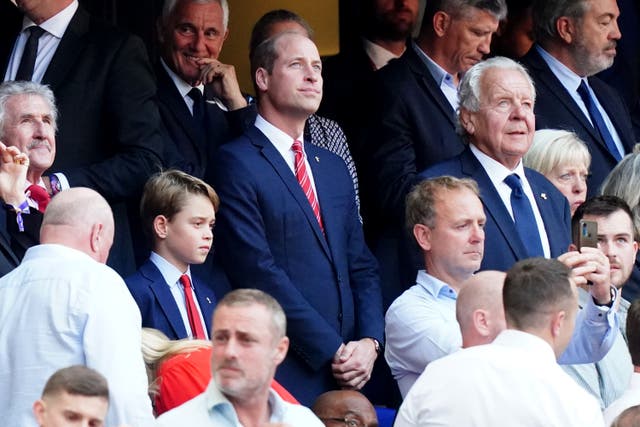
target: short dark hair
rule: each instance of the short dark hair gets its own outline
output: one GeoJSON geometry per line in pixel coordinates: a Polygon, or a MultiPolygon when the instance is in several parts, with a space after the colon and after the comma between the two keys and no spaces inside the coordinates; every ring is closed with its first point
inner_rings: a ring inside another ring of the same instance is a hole
{"type": "Polygon", "coordinates": [[[265,40],[273,36],[273,26],[279,23],[286,22],[295,22],[305,29],[309,38],[313,40],[313,30],[309,24],[299,15],[294,12],[284,9],[277,9],[265,13],[255,24],[251,33],[249,48],[249,57],[251,58],[257,46],[265,40]]]}
{"type": "Polygon", "coordinates": [[[634,217],[630,208],[624,200],[616,196],[606,195],[600,195],[587,200],[578,207],[573,215],[571,223],[572,227],[572,234],[574,243],[577,242],[579,231],[579,222],[587,215],[601,217],[607,217],[618,211],[622,211],[628,215],[632,225],[632,232],[634,240],[638,240],[637,232],[634,225],[634,217]]]}
{"type": "Polygon", "coordinates": [[[496,19],[501,20],[505,18],[507,13],[507,6],[504,0],[427,0],[425,7],[423,22],[431,22],[433,17],[437,12],[442,11],[455,17],[463,16],[470,8],[474,8],[489,12],[496,17],[496,19]]]}
{"type": "Polygon", "coordinates": [[[153,175],[145,185],[140,204],[140,213],[142,221],[143,230],[151,240],[155,236],[153,222],[158,215],[164,215],[169,220],[184,208],[186,195],[201,195],[209,199],[214,207],[214,211],[218,210],[220,202],[218,195],[210,185],[200,179],[178,170],[170,169],[153,175]]]}
{"type": "Polygon", "coordinates": [[[104,376],[95,370],[83,365],[74,365],[56,371],[48,380],[45,385],[42,393],[42,397],[52,396],[61,392],[65,392],[72,395],[77,395],[91,397],[99,397],[109,400],[109,391],[107,381],[104,376]]]}
{"type": "Polygon", "coordinates": [[[626,322],[626,332],[629,350],[633,364],[636,366],[640,366],[640,301],[638,299],[632,302],[628,310],[626,322]]]}
{"type": "Polygon", "coordinates": [[[640,405],[636,405],[630,407],[626,409],[615,419],[611,425],[611,427],[635,427],[640,425],[640,405]]]}
{"type": "Polygon", "coordinates": [[[574,300],[576,295],[570,281],[572,270],[558,260],[539,257],[522,260],[516,263],[507,273],[503,290],[503,300],[505,315],[508,324],[519,330],[525,330],[529,328],[537,328],[543,325],[550,309],[560,309],[567,307],[567,303],[574,300]]]}

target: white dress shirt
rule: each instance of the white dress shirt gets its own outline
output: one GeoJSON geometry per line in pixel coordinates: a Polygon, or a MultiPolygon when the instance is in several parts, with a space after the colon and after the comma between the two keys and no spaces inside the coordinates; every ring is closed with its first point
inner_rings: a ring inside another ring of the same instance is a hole
{"type": "MultiPolygon", "coordinates": [[[[37,56],[32,77],[32,81],[40,83],[72,18],[79,6],[78,0],[74,0],[71,4],[49,19],[38,25],[45,31],[39,39],[37,56]]],[[[37,25],[25,15],[23,19],[22,31],[17,39],[10,57],[6,72],[3,81],[14,80],[18,70],[30,32],[26,28],[37,25]]]]}
{"type": "Polygon", "coordinates": [[[397,55],[381,46],[365,38],[362,38],[363,47],[367,55],[375,68],[375,70],[379,70],[385,66],[393,59],[399,58],[403,54],[397,55]]]}
{"type": "Polygon", "coordinates": [[[0,385],[0,415],[4,426],[38,426],[32,412],[33,402],[40,398],[45,382],[58,369],[77,364],[85,365],[96,370],[106,377],[109,385],[110,402],[106,426],[117,425],[145,426],[153,423],[151,403],[147,393],[147,377],[141,353],[141,315],[122,278],[112,269],[95,261],[83,252],[60,245],[46,244],[29,248],[20,266],[0,279],[0,385]]]}
{"type": "Polygon", "coordinates": [[[489,177],[494,187],[497,191],[504,205],[512,218],[514,218],[510,200],[512,189],[503,181],[507,176],[516,173],[520,178],[524,192],[528,199],[533,211],[539,233],[544,255],[546,258],[550,258],[550,246],[544,223],[537,205],[533,192],[525,174],[522,160],[514,170],[510,170],[506,167],[484,153],[471,143],[470,147],[471,151],[478,160],[489,177]]]}
{"type": "Polygon", "coordinates": [[[209,335],[196,294],[195,285],[191,277],[189,265],[186,272],[182,272],[157,253],[152,251],[150,255],[150,260],[159,270],[171,292],[179,311],[188,336],[192,338],[195,337],[190,326],[187,309],[184,286],[180,281],[181,274],[186,274],[189,278],[191,282],[191,293],[197,309],[199,318],[207,339],[209,335]]]}
{"type": "MultiPolygon", "coordinates": [[[[229,401],[219,390],[212,379],[204,393],[161,415],[157,420],[157,425],[165,427],[205,427],[209,426],[222,427],[243,427],[238,418],[235,409],[229,401]]],[[[294,427],[324,427],[323,423],[306,407],[285,402],[271,388],[269,391],[270,423],[280,423],[294,427]]]]}
{"type": "Polygon", "coordinates": [[[626,409],[633,406],[640,405],[640,373],[634,372],[631,378],[628,389],[624,392],[622,396],[606,408],[604,412],[605,425],[610,426],[613,421],[626,409]]]}
{"type": "Polygon", "coordinates": [[[514,330],[504,330],[491,344],[467,348],[431,363],[410,390],[401,407],[394,427],[419,426],[448,426],[481,427],[510,426],[545,427],[603,427],[603,419],[597,401],[565,374],[556,362],[554,352],[548,343],[537,336],[514,330]]]}
{"type": "Polygon", "coordinates": [[[448,285],[420,269],[417,276],[416,284],[404,292],[390,306],[385,317],[385,358],[398,385],[402,396],[406,396],[411,387],[429,363],[460,349],[462,345],[462,336],[456,317],[456,308],[457,292],[448,285]]]}

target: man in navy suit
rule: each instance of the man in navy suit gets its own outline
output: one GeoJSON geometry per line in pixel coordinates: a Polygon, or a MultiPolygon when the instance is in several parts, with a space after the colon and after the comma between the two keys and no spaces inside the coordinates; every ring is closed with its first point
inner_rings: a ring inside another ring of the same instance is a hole
{"type": "Polygon", "coordinates": [[[591,173],[588,183],[588,195],[598,195],[599,187],[608,174],[622,157],[631,151],[635,138],[632,122],[626,105],[617,91],[593,75],[612,66],[616,52],[616,44],[621,36],[617,23],[619,12],[616,0],[538,0],[533,7],[534,30],[537,42],[522,60],[534,79],[538,96],[535,111],[537,128],[558,128],[573,131],[586,143],[592,156],[591,173]]]}
{"type": "Polygon", "coordinates": [[[229,9],[227,0],[211,0],[207,2],[191,0],[167,0],[164,4],[160,31],[161,57],[156,67],[158,82],[158,101],[163,124],[171,141],[166,147],[166,158],[170,166],[178,168],[194,176],[204,178],[212,154],[218,146],[240,135],[246,127],[252,126],[256,110],[249,106],[240,89],[233,65],[225,64],[217,60],[228,34],[229,9]]]}
{"type": "Polygon", "coordinates": [[[521,159],[530,147],[535,130],[534,104],[535,90],[532,81],[523,67],[512,60],[502,57],[495,57],[478,64],[466,73],[460,87],[459,129],[468,144],[467,148],[458,156],[428,168],[420,177],[433,177],[443,175],[471,178],[477,182],[487,218],[485,229],[485,250],[481,269],[507,271],[516,261],[533,256],[557,257],[567,251],[570,241],[570,214],[568,201],[548,180],[538,173],[523,166],[521,159]],[[512,199],[519,191],[510,188],[508,177],[517,175],[530,210],[529,224],[535,235],[532,239],[525,239],[515,221],[520,210],[512,199]]]}
{"type": "Polygon", "coordinates": [[[362,210],[368,242],[380,263],[385,308],[414,280],[417,271],[409,268],[406,255],[411,249],[401,245],[405,233],[404,226],[405,198],[415,183],[417,174],[429,166],[458,154],[465,148],[455,129],[455,111],[457,107],[457,86],[462,74],[489,53],[492,33],[496,31],[500,19],[507,14],[504,0],[479,1],[475,0],[427,1],[419,37],[411,42],[401,58],[393,61],[376,73],[372,106],[371,124],[361,143],[364,155],[360,170],[362,210]]]}
{"type": "Polygon", "coordinates": [[[140,208],[144,230],[152,243],[152,251],[149,258],[134,275],[127,277],[125,281],[141,312],[142,326],[158,329],[172,339],[195,338],[208,340],[213,310],[216,302],[225,292],[226,280],[222,272],[214,270],[214,274],[201,281],[191,270],[191,265],[204,263],[212,245],[212,231],[215,220],[215,211],[219,205],[219,199],[213,188],[201,180],[178,170],[168,170],[152,177],[145,186],[140,208]]]}
{"type": "Polygon", "coordinates": [[[338,157],[305,141],[303,135],[306,118],[317,110],[322,94],[321,60],[312,41],[298,33],[282,32],[258,45],[251,60],[259,112],[255,125],[240,138],[222,146],[215,157],[214,182],[222,202],[216,226],[216,254],[229,276],[232,287],[256,287],[274,296],[285,309],[292,349],[276,374],[276,379],[304,404],[310,405],[321,392],[340,387],[360,389],[369,380],[374,362],[379,353],[383,334],[383,318],[376,262],[365,245],[356,207],[353,186],[344,162],[338,157]]]}

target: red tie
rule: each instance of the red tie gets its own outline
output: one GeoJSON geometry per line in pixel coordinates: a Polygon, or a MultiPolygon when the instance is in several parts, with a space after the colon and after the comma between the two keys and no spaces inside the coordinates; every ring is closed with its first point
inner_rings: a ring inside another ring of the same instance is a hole
{"type": "Polygon", "coordinates": [[[32,184],[26,189],[30,192],[30,196],[38,205],[38,210],[44,213],[49,202],[50,202],[51,198],[47,191],[42,187],[36,184],[32,184]]]}
{"type": "Polygon", "coordinates": [[[302,144],[299,140],[295,140],[292,146],[292,149],[295,154],[295,175],[303,190],[310,204],[321,229],[324,233],[323,223],[321,218],[319,204],[314,190],[308,175],[305,160],[302,144]]]}
{"type": "Polygon", "coordinates": [[[184,291],[188,318],[193,337],[193,338],[206,340],[207,339],[203,328],[195,302],[193,298],[191,283],[188,275],[184,274],[180,277],[180,281],[184,287],[184,291]]]}

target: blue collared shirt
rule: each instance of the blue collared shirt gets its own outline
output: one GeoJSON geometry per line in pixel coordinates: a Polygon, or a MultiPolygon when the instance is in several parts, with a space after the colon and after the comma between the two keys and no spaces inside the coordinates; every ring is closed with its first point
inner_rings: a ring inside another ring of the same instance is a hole
{"type": "Polygon", "coordinates": [[[412,42],[412,47],[423,61],[436,82],[451,106],[454,113],[458,107],[458,93],[456,84],[453,82],[455,81],[454,76],[450,74],[436,63],[424,52],[419,48],[415,42],[412,42]]]}

